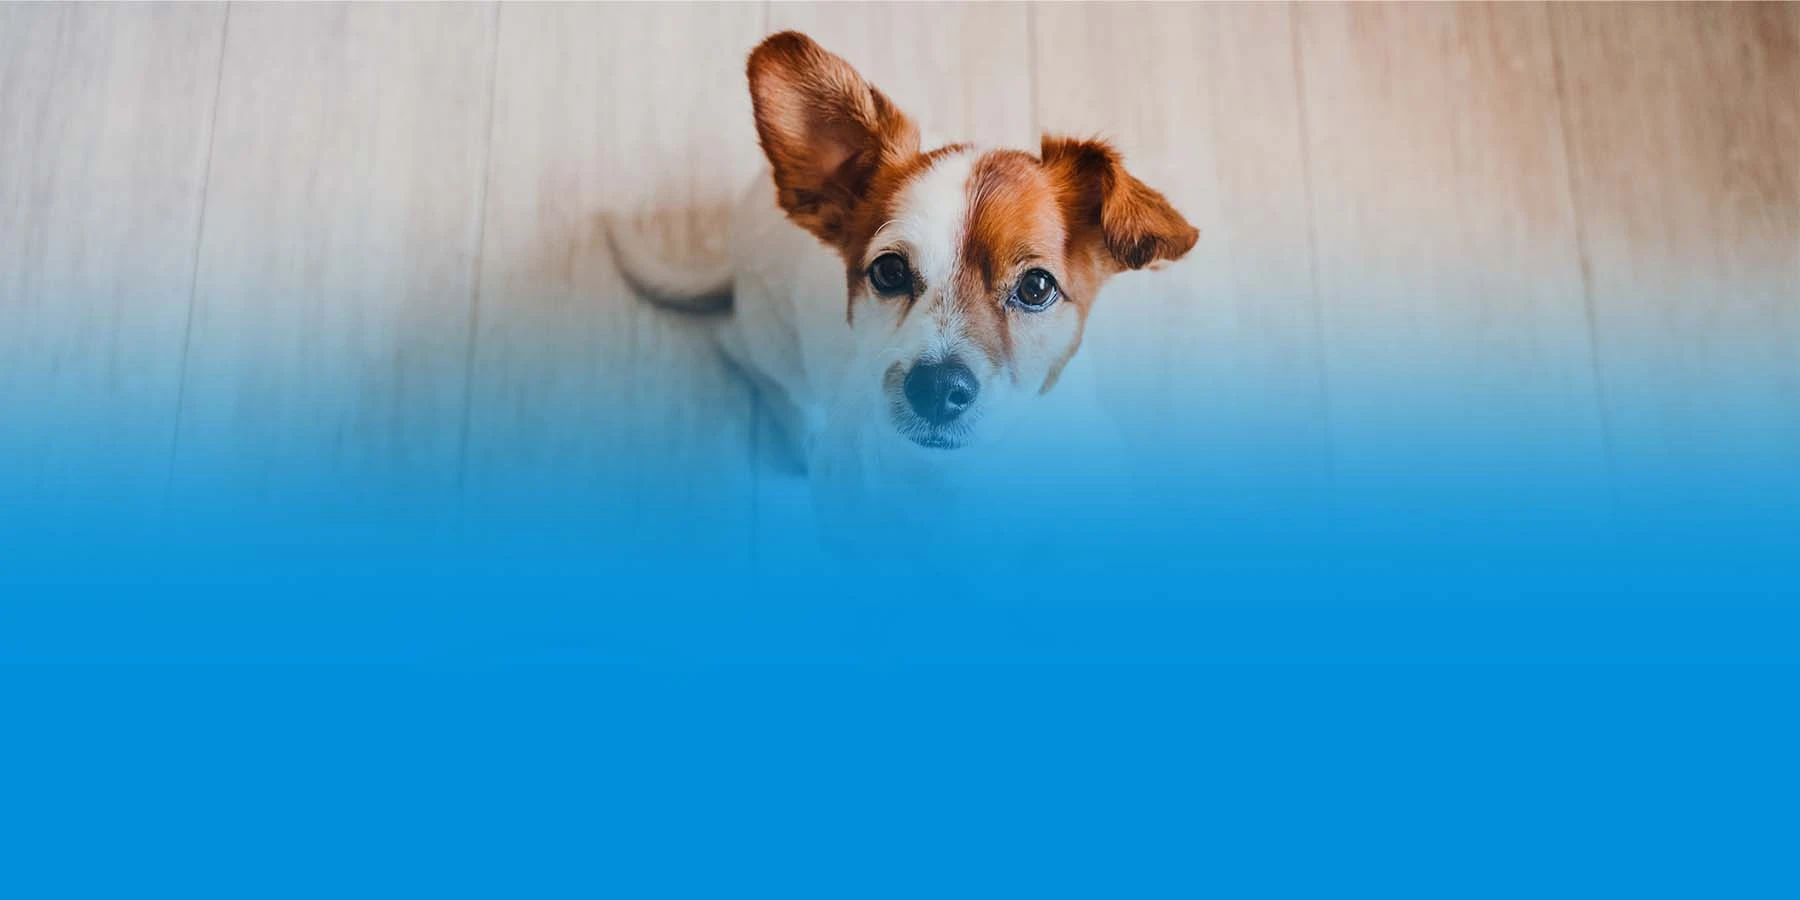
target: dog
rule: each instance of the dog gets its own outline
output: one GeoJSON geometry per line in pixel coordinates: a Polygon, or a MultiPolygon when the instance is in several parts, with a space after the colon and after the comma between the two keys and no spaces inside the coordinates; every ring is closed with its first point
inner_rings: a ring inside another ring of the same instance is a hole
{"type": "Polygon", "coordinates": [[[810,477],[823,531],[842,547],[867,529],[874,543],[892,539],[893,529],[942,531],[945,523],[962,521],[977,541],[994,534],[996,509],[1018,513],[1022,522],[1047,522],[1018,502],[993,500],[1006,491],[1040,507],[1067,493],[1068,483],[1046,473],[1059,467],[1091,476],[1118,466],[1123,455],[1078,350],[1102,287],[1116,273],[1174,263],[1194,247],[1200,234],[1163,196],[1126,171],[1119,153],[1104,141],[1044,136],[1037,152],[922,142],[916,123],[846,62],[801,33],[772,34],[749,54],[747,73],[757,135],[768,164],[733,211],[729,256],[699,270],[671,267],[616,224],[608,229],[615,259],[627,282],[658,304],[696,312],[730,310],[716,332],[721,350],[750,378],[810,477]],[[973,520],[955,510],[954,497],[973,502],[973,520]]]}

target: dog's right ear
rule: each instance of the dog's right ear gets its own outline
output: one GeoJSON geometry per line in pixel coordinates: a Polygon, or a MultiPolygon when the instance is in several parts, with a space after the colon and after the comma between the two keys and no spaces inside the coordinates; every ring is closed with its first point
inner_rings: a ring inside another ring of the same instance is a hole
{"type": "Polygon", "coordinates": [[[1062,138],[1045,134],[1041,144],[1041,159],[1058,183],[1061,199],[1078,240],[1087,235],[1106,250],[1116,270],[1150,268],[1180,259],[1194,247],[1200,234],[1161,194],[1128,173],[1118,152],[1104,141],[1062,138]]]}
{"type": "Polygon", "coordinates": [[[770,36],[750,54],[747,70],[759,139],[771,166],[780,204],[792,220],[831,244],[840,244],[849,219],[882,163],[902,161],[919,151],[919,137],[914,123],[844,61],[800,33],[789,31],[770,36]]]}

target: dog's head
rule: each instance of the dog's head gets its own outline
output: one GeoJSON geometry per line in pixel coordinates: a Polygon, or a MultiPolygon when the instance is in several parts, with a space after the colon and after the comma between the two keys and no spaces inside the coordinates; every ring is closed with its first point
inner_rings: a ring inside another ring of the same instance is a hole
{"type": "Polygon", "coordinates": [[[954,145],[923,152],[915,124],[845,62],[799,33],[785,32],[767,38],[749,57],[748,74],[759,138],[772,168],[778,202],[789,218],[839,253],[847,266],[847,319],[859,342],[858,358],[872,401],[902,435],[925,447],[952,448],[975,442],[991,423],[1005,420],[1054,387],[1064,366],[1075,356],[1099,287],[1111,274],[1179,259],[1193,247],[1199,234],[1162,196],[1126,172],[1117,153],[1104,142],[1044,137],[1039,154],[954,145]]]}

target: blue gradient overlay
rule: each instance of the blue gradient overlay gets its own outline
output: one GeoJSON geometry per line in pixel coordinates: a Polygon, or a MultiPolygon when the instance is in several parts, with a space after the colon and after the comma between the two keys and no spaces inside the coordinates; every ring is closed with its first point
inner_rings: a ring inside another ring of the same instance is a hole
{"type": "Polygon", "coordinates": [[[452,479],[425,463],[341,459],[316,434],[185,438],[177,449],[110,440],[117,403],[49,407],[19,393],[0,508],[0,658],[9,661],[426,661],[432,666],[15,667],[0,688],[5,725],[0,887],[18,896],[1193,896],[1792,897],[1796,748],[1790,668],[1630,666],[883,666],[894,661],[1169,662],[1795,661],[1800,557],[1794,472],[1763,430],[1717,427],[1660,453],[1597,452],[1589,434],[1490,390],[1481,410],[1443,408],[1441,383],[1378,382],[1389,403],[1318,458],[1267,436],[1292,432],[1273,412],[1237,416],[1124,409],[1138,448],[1127,483],[1018,472],[1047,502],[992,511],[979,552],[919,559],[915,535],[874,532],[875,562],[830,566],[777,502],[794,481],[670,449],[626,385],[527,438],[489,444],[452,479]],[[583,428],[599,451],[580,474],[545,464],[537,440],[583,428]],[[684,666],[694,662],[867,662],[858,666],[684,666]],[[493,661],[652,663],[633,666],[468,666],[493,661]]]}
{"type": "Polygon", "coordinates": [[[1791,677],[1755,667],[1028,667],[737,666],[705,673],[690,667],[234,667],[43,667],[0,690],[13,721],[33,726],[8,746],[5,884],[18,896],[433,896],[878,897],[967,896],[1792,897],[1796,778],[1791,677]]]}
{"type": "MultiPolygon", "coordinates": [[[[1357,456],[1338,450],[1310,466],[1247,438],[1276,428],[1257,414],[1140,416],[1131,484],[1043,479],[1023,464],[1018,477],[1044,492],[1046,508],[993,510],[992,543],[957,558],[913,559],[907,535],[876,535],[889,557],[878,567],[825,565],[808,531],[757,525],[767,475],[716,472],[624,438],[596,457],[580,492],[553,478],[533,479],[530,447],[485,447],[483,466],[520,475],[503,492],[425,476],[389,459],[376,464],[294,453],[287,435],[182,438],[179,470],[162,468],[162,448],[115,445],[105,438],[117,404],[44,408],[16,393],[0,476],[0,657],[13,660],[517,659],[524,660],[1794,660],[1800,653],[1800,513],[1794,461],[1740,403],[1732,419],[1752,427],[1709,426],[1684,445],[1605,453],[1531,399],[1484,393],[1485,412],[1444,407],[1445,386],[1481,376],[1438,360],[1436,372],[1358,386],[1389,401],[1369,422],[1352,422],[1357,456]],[[47,452],[45,436],[88,435],[47,452]],[[49,490],[46,459],[65,477],[49,490]]],[[[593,402],[618,404],[617,420],[642,422],[625,388],[593,402]]],[[[566,428],[605,428],[611,413],[568,421],[566,428]]],[[[1612,421],[1654,418],[1662,409],[1615,410],[1612,421]]]]}

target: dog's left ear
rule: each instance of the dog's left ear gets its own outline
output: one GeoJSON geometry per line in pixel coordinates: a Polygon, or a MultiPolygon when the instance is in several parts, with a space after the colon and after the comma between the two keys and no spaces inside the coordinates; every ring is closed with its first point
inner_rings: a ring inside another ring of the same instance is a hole
{"type": "Polygon", "coordinates": [[[1118,269],[1138,269],[1180,259],[1196,245],[1200,233],[1160,194],[1127,172],[1118,153],[1104,141],[1061,138],[1045,135],[1041,144],[1041,160],[1051,174],[1066,215],[1076,229],[1091,229],[1118,269]]]}
{"type": "Polygon", "coordinates": [[[841,58],[831,54],[803,34],[790,31],[770,36],[751,53],[747,70],[759,138],[773,171],[779,204],[792,220],[829,243],[840,244],[848,221],[879,167],[918,153],[919,135],[912,121],[841,58]]]}

